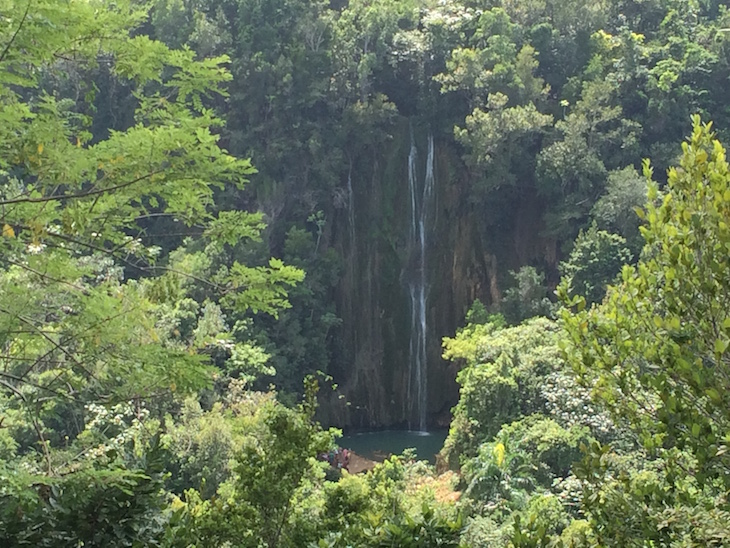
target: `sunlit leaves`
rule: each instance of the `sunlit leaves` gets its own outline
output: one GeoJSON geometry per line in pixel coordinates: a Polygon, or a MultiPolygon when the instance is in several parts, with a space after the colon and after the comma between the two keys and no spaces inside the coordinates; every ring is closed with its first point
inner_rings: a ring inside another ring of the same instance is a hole
{"type": "Polygon", "coordinates": [[[656,449],[656,438],[690,450],[698,461],[697,477],[701,482],[714,477],[724,480],[729,464],[725,457],[718,456],[718,443],[730,425],[723,394],[727,392],[728,336],[718,329],[726,319],[728,292],[727,243],[730,239],[727,228],[730,206],[724,197],[730,181],[724,149],[713,137],[710,125],[704,125],[695,117],[692,137],[684,145],[680,168],[670,170],[667,192],[659,205],[649,201],[644,216],[649,224],[641,230],[647,242],[642,259],[636,268],[625,267],[622,282],[601,307],[566,318],[568,328],[576,344],[567,353],[586,378],[596,382],[596,396],[613,408],[618,415],[630,421],[646,443],[656,449]]]}
{"type": "Polygon", "coordinates": [[[229,306],[241,310],[250,309],[255,312],[265,312],[276,316],[278,308],[289,308],[286,288],[304,279],[304,272],[291,266],[284,265],[282,261],[272,258],[268,267],[248,267],[239,263],[234,263],[230,269],[230,286],[233,291],[225,295],[224,300],[229,306]]]}
{"type": "Polygon", "coordinates": [[[468,146],[473,151],[470,156],[474,163],[488,168],[496,160],[503,159],[506,152],[517,146],[522,142],[526,142],[529,137],[537,135],[552,123],[552,116],[540,113],[532,103],[522,106],[507,107],[508,96],[498,93],[489,96],[486,109],[475,109],[472,114],[466,117],[466,127],[455,129],[457,139],[468,146]]]}
{"type": "Polygon", "coordinates": [[[205,235],[215,241],[226,243],[230,245],[234,245],[241,241],[251,240],[258,241],[260,238],[260,232],[264,229],[265,225],[261,214],[249,214],[245,212],[235,211],[223,211],[218,214],[218,219],[212,220],[205,235]]]}
{"type": "Polygon", "coordinates": [[[214,191],[228,187],[240,189],[253,169],[249,161],[236,158],[220,148],[218,130],[222,122],[205,102],[224,93],[223,84],[231,79],[224,56],[197,61],[192,50],[173,50],[136,32],[147,13],[130,2],[26,2],[11,0],[2,16],[0,66],[0,138],[0,224],[1,300],[0,321],[2,393],[12,408],[22,409],[34,434],[20,436],[19,452],[27,455],[40,448],[45,456],[44,472],[54,474],[54,453],[74,441],[83,428],[83,403],[152,399],[208,387],[213,377],[210,346],[215,342],[232,347],[222,351],[235,370],[252,376],[266,371],[267,355],[256,346],[240,340],[231,341],[220,308],[202,307],[187,295],[194,281],[241,312],[252,309],[273,314],[288,305],[286,289],[303,278],[302,272],[273,259],[269,267],[247,267],[237,264],[229,271],[210,272],[211,259],[204,253],[185,250],[160,257],[160,247],[151,244],[148,233],[149,219],[164,217],[189,236],[197,236],[215,248],[257,239],[263,227],[261,215],[214,210],[214,191]],[[71,99],[40,78],[67,70],[80,73],[94,69],[102,62],[116,80],[131,87],[137,112],[127,125],[91,139],[93,93],[71,99]]]}

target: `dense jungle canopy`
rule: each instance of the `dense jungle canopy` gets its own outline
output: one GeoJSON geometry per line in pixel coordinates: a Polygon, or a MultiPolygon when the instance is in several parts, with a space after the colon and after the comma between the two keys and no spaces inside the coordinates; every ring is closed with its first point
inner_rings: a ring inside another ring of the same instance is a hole
{"type": "Polygon", "coordinates": [[[535,547],[730,546],[730,172],[723,143],[730,143],[730,10],[717,0],[0,0],[0,545],[11,547],[535,547]],[[435,466],[408,449],[355,474],[327,462],[344,431],[385,428],[423,430],[450,427],[435,466]]]}

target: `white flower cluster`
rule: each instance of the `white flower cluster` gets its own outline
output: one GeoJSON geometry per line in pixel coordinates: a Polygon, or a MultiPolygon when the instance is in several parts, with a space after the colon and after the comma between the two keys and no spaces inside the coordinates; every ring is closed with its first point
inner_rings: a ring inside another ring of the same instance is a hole
{"type": "Polygon", "coordinates": [[[89,458],[102,458],[112,450],[119,450],[137,437],[143,429],[144,422],[149,416],[149,410],[142,408],[135,409],[134,403],[130,401],[126,403],[121,403],[109,408],[98,404],[89,404],[84,407],[92,418],[86,423],[85,430],[103,435],[111,428],[115,430],[120,429],[119,433],[85,452],[89,458]]]}
{"type": "Polygon", "coordinates": [[[580,425],[589,427],[596,436],[606,436],[615,431],[615,425],[609,415],[604,411],[598,410],[592,402],[589,389],[578,385],[572,377],[562,372],[555,372],[548,375],[541,388],[541,395],[545,399],[548,413],[565,427],[580,425]]]}
{"type": "Polygon", "coordinates": [[[220,348],[227,351],[231,352],[235,349],[236,345],[235,341],[231,339],[227,338],[217,338],[210,344],[220,348]]]}
{"type": "Polygon", "coordinates": [[[436,7],[425,10],[425,14],[422,18],[422,23],[425,27],[432,26],[442,26],[451,30],[459,30],[461,26],[478,17],[482,11],[466,7],[452,0],[439,0],[436,7]]]}
{"type": "Polygon", "coordinates": [[[27,252],[32,255],[39,254],[46,248],[46,245],[42,243],[36,242],[27,245],[27,252]]]}
{"type": "Polygon", "coordinates": [[[564,506],[579,509],[582,504],[583,494],[585,486],[585,482],[571,474],[564,478],[557,478],[553,481],[551,491],[560,499],[564,506]]]}

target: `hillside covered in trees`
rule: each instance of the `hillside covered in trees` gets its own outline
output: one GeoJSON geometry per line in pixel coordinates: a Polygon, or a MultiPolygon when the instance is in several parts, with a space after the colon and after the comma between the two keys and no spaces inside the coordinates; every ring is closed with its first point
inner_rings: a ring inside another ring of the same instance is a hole
{"type": "Polygon", "coordinates": [[[730,172],[723,143],[730,143],[730,13],[720,1],[387,0],[0,0],[0,546],[320,547],[730,546],[730,172]],[[344,430],[396,428],[424,431],[449,426],[449,435],[434,467],[407,450],[358,475],[326,463],[344,430]]]}

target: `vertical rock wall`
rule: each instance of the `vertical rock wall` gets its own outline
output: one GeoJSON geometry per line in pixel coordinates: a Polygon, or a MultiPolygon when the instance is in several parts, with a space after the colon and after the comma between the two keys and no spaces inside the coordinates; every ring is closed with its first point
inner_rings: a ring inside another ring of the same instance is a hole
{"type": "MultiPolygon", "coordinates": [[[[409,249],[410,203],[408,180],[408,160],[411,144],[410,133],[413,126],[422,179],[427,155],[428,127],[403,118],[389,145],[379,152],[363,151],[353,156],[342,185],[348,188],[349,204],[337,214],[332,233],[333,243],[346,263],[336,297],[338,314],[344,320],[340,330],[339,354],[330,371],[339,389],[322,393],[320,419],[325,423],[347,428],[407,427],[414,420],[408,398],[411,327],[411,305],[407,278],[414,255],[409,249]]],[[[500,301],[500,284],[508,270],[535,259],[548,260],[555,247],[539,237],[540,206],[537,200],[527,201],[510,226],[501,227],[495,240],[485,241],[479,230],[479,212],[468,200],[469,174],[450,135],[435,134],[435,180],[433,202],[428,225],[426,322],[427,326],[426,360],[428,365],[427,400],[427,422],[429,427],[448,425],[450,409],[458,399],[455,367],[441,358],[441,339],[452,335],[463,322],[466,311],[477,297],[486,304],[500,301]]]]}

